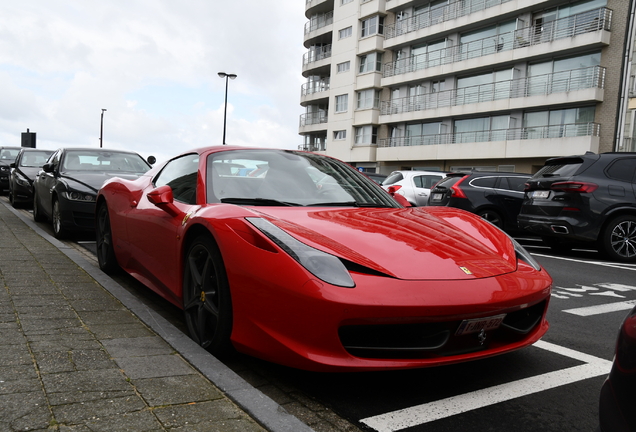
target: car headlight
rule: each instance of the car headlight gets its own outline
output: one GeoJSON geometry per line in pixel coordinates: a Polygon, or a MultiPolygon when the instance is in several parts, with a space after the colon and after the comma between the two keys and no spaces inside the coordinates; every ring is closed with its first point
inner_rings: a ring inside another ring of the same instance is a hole
{"type": "Polygon", "coordinates": [[[305,244],[296,239],[275,225],[263,218],[248,218],[246,219],[312,274],[327,283],[338,286],[352,288],[355,284],[343,263],[337,257],[316,249],[305,244]]]}
{"type": "Polygon", "coordinates": [[[7,172],[11,169],[7,166],[0,166],[0,171],[5,172],[7,172]]]}
{"type": "Polygon", "coordinates": [[[30,182],[23,176],[17,173],[15,173],[15,179],[17,184],[23,187],[25,187],[29,188],[30,186],[30,182]]]}
{"type": "Polygon", "coordinates": [[[521,260],[525,262],[536,270],[538,271],[541,270],[541,266],[531,255],[528,251],[515,240],[511,236],[510,238],[514,247],[518,260],[521,260]]]}
{"type": "Polygon", "coordinates": [[[94,202],[96,198],[96,196],[92,194],[83,192],[73,191],[64,191],[66,192],[62,192],[62,196],[69,200],[87,202],[94,202]]]}

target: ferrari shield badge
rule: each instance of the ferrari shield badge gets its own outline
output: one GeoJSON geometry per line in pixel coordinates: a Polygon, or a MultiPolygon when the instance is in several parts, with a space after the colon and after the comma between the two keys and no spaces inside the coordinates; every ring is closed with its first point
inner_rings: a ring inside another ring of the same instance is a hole
{"type": "Polygon", "coordinates": [[[182,226],[184,226],[192,214],[192,212],[187,212],[189,213],[186,213],[182,221],[182,226]]]}
{"type": "Polygon", "coordinates": [[[474,274],[466,267],[460,266],[460,268],[465,274],[469,275],[474,274]]]}

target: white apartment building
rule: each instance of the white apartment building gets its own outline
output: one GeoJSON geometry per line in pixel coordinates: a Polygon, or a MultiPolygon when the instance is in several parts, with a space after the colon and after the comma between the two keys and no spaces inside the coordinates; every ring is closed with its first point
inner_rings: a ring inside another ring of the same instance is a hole
{"type": "Polygon", "coordinates": [[[482,169],[535,173],[548,157],[607,151],[633,151],[636,104],[628,98],[636,95],[632,71],[634,20],[634,0],[307,0],[304,40],[303,75],[308,81],[302,86],[300,104],[306,109],[300,120],[301,149],[320,152],[347,161],[362,170],[387,174],[396,169],[434,169],[441,170],[482,169]]]}

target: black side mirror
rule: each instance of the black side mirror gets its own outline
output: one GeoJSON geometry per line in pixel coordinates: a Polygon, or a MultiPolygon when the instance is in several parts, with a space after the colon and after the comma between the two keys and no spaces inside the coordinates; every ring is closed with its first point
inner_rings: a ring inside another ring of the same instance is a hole
{"type": "Polygon", "coordinates": [[[54,171],[55,167],[55,165],[51,163],[45,163],[42,167],[43,171],[48,173],[52,173],[54,171]]]}
{"type": "Polygon", "coordinates": [[[14,168],[15,170],[16,166],[15,162],[11,162],[13,163],[10,163],[10,168],[14,168]]]}

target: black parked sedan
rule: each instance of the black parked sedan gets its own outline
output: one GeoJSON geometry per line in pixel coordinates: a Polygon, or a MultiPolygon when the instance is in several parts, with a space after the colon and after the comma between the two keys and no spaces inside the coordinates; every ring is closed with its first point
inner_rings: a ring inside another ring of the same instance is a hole
{"type": "Polygon", "coordinates": [[[0,149],[0,194],[4,193],[4,191],[9,189],[10,164],[13,163],[16,157],[21,149],[20,147],[8,147],[2,146],[0,149]]]}
{"type": "Polygon", "coordinates": [[[12,205],[16,208],[24,204],[31,205],[33,201],[33,182],[38,173],[53,151],[30,148],[24,148],[20,150],[14,162],[10,165],[12,169],[9,179],[9,199],[12,205]]]}
{"type": "Polygon", "coordinates": [[[33,213],[35,221],[52,220],[54,235],[58,238],[62,238],[72,232],[94,232],[95,198],[104,181],[113,177],[128,179],[137,179],[152,167],[141,156],[133,152],[99,149],[65,148],[56,150],[43,166],[34,182],[33,213]]]}
{"type": "Polygon", "coordinates": [[[507,231],[515,231],[517,227],[517,216],[523,203],[525,182],[532,176],[529,174],[475,171],[470,173],[452,173],[435,185],[430,194],[428,204],[432,206],[448,206],[462,209],[479,215],[496,226],[507,231]]]}

